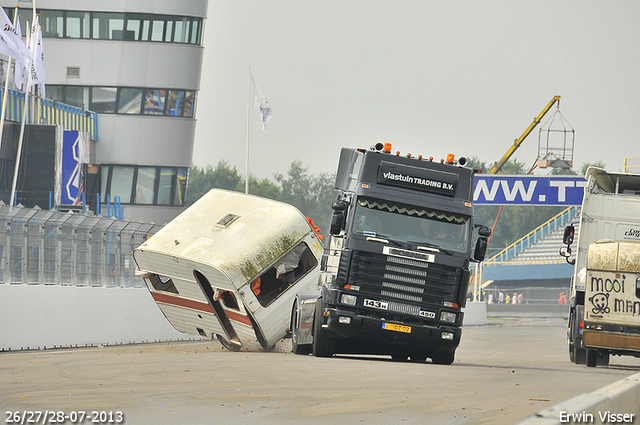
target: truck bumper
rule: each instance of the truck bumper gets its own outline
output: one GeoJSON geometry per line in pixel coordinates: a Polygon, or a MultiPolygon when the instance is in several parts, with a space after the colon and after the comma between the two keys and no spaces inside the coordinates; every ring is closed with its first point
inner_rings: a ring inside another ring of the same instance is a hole
{"type": "Polygon", "coordinates": [[[615,350],[627,350],[640,352],[640,335],[623,334],[589,330],[585,329],[583,332],[583,342],[585,346],[603,348],[615,350]]]}
{"type": "Polygon", "coordinates": [[[444,351],[454,351],[459,344],[462,331],[461,327],[451,326],[433,326],[409,325],[358,315],[351,311],[337,308],[325,308],[326,326],[322,327],[333,337],[341,339],[352,339],[365,340],[391,346],[420,347],[444,351]],[[401,325],[398,327],[393,325],[401,325]]]}

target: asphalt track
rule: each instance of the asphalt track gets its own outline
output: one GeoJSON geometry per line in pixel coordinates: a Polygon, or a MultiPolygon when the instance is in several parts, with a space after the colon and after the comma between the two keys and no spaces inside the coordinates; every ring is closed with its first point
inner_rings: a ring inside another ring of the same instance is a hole
{"type": "Polygon", "coordinates": [[[501,319],[490,319],[488,325],[466,327],[453,365],[445,366],[426,363],[396,362],[386,357],[364,356],[339,356],[329,359],[295,355],[289,352],[290,340],[284,340],[271,352],[228,352],[216,341],[188,343],[169,343],[0,353],[0,403],[3,423],[14,423],[10,412],[28,413],[41,411],[86,412],[87,416],[81,423],[118,423],[115,416],[106,416],[110,412],[122,412],[125,424],[301,424],[513,424],[545,408],[579,394],[592,391],[640,371],[640,360],[632,357],[613,357],[609,367],[590,368],[569,363],[565,339],[566,321],[562,319],[501,319]],[[104,412],[102,421],[93,412],[104,412]]]}

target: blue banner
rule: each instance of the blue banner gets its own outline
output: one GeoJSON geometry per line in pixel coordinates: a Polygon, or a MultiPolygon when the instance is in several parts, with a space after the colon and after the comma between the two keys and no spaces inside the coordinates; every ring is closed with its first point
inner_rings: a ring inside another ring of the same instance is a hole
{"type": "Polygon", "coordinates": [[[83,164],[88,162],[87,153],[88,155],[88,148],[86,144],[86,133],[70,130],[65,130],[63,134],[62,167],[62,180],[61,205],[82,205],[81,198],[84,187],[83,164]]]}
{"type": "Polygon", "coordinates": [[[516,176],[502,175],[475,175],[474,205],[535,205],[564,206],[581,205],[585,187],[587,182],[583,176],[536,176],[520,175],[516,176]]]}

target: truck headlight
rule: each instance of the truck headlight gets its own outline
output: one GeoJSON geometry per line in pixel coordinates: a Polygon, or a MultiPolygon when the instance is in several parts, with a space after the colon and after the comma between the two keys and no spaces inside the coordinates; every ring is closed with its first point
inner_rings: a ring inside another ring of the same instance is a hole
{"type": "Polygon", "coordinates": [[[353,295],[347,294],[341,294],[340,302],[346,305],[355,306],[357,302],[357,297],[353,295]]]}
{"type": "Polygon", "coordinates": [[[443,321],[453,323],[455,323],[456,319],[456,314],[451,312],[446,311],[442,311],[440,315],[440,320],[443,321]]]}

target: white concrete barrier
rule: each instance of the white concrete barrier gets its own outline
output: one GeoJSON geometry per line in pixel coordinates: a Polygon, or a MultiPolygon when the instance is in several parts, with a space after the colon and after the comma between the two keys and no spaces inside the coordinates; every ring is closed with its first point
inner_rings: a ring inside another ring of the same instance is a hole
{"type": "Polygon", "coordinates": [[[463,325],[483,325],[487,324],[487,304],[484,302],[476,302],[467,302],[466,306],[463,310],[464,314],[463,325]]]}
{"type": "Polygon", "coordinates": [[[614,423],[640,423],[640,372],[611,384],[593,392],[577,396],[557,404],[534,415],[518,423],[518,425],[547,425],[569,423],[605,424],[614,423]]]}
{"type": "Polygon", "coordinates": [[[162,341],[199,339],[175,330],[165,318],[146,288],[119,288],[42,285],[0,284],[0,351],[14,350],[124,344],[162,341]]]}

